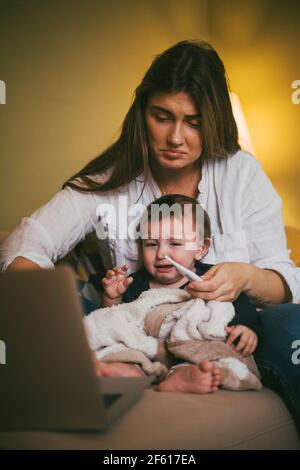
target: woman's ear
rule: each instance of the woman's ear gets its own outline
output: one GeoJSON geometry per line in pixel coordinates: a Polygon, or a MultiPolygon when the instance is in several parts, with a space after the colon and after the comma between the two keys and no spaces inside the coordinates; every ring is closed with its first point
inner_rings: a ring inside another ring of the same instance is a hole
{"type": "Polygon", "coordinates": [[[195,259],[197,260],[201,260],[207,253],[211,244],[211,239],[207,237],[201,242],[201,243],[198,249],[195,254],[195,259]]]}

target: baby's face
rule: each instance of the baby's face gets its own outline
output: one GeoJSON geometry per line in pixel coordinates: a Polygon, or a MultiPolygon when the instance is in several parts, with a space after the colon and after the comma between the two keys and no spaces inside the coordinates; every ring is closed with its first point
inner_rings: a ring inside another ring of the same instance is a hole
{"type": "Polygon", "coordinates": [[[148,238],[143,240],[143,259],[145,268],[156,281],[169,287],[178,282],[185,277],[178,272],[174,266],[162,256],[166,254],[176,261],[185,267],[195,272],[194,263],[194,259],[200,259],[207,251],[196,238],[195,228],[190,225],[194,224],[184,224],[184,234],[183,231],[182,222],[174,217],[170,217],[157,222],[153,222],[149,224],[148,231],[148,238]]]}

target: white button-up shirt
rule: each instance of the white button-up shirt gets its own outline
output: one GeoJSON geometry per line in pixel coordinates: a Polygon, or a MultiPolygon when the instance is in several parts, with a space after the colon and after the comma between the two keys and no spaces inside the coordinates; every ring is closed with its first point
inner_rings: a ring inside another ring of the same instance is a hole
{"type": "MultiPolygon", "coordinates": [[[[249,262],[261,268],[268,268],[276,271],[284,277],[293,295],[293,302],[300,301],[300,269],[296,267],[289,257],[281,211],[281,200],[259,163],[252,155],[244,151],[239,151],[231,157],[208,161],[203,164],[198,200],[206,210],[211,220],[212,238],[212,245],[208,253],[201,261],[214,264],[226,261],[249,262]]],[[[144,179],[143,173],[126,186],[107,192],[84,193],[68,188],[61,190],[46,204],[36,211],[29,217],[25,217],[0,248],[0,259],[3,271],[18,255],[27,258],[44,268],[50,268],[88,234],[107,224],[107,240],[99,240],[99,249],[105,268],[128,263],[129,273],[141,269],[142,261],[139,255],[138,241],[130,238],[117,238],[118,228],[126,220],[130,223],[130,213],[137,204],[144,208],[162,194],[150,173],[142,194],[144,179]],[[109,206],[118,208],[117,220],[108,220],[102,210],[109,206]]]]}

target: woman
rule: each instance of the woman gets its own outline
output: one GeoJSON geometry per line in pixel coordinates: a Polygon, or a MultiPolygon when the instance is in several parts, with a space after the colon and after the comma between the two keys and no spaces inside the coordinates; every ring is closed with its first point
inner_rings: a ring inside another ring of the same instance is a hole
{"type": "MultiPolygon", "coordinates": [[[[132,105],[127,113],[119,139],[101,155],[66,182],[62,191],[29,218],[25,218],[2,247],[3,268],[16,269],[50,267],[89,233],[99,228],[99,210],[105,203],[115,207],[125,195],[127,208],[139,201],[145,206],[163,194],[179,193],[198,198],[210,215],[214,246],[202,261],[216,265],[206,274],[204,283],[191,282],[190,287],[192,294],[206,300],[234,300],[244,291],[262,310],[263,337],[255,355],[265,385],[271,386],[281,393],[291,409],[300,430],[300,381],[296,366],[291,362],[293,341],[300,338],[300,305],[291,304],[300,300],[300,272],[289,259],[281,213],[281,201],[259,164],[251,155],[239,149],[237,128],[232,112],[224,66],[215,50],[208,43],[184,41],[165,51],[154,60],[138,88],[132,105]]],[[[130,272],[141,268],[136,240],[117,236],[119,227],[114,223],[106,223],[102,213],[100,223],[107,226],[108,243],[98,242],[105,268],[127,264],[130,272]]]]}

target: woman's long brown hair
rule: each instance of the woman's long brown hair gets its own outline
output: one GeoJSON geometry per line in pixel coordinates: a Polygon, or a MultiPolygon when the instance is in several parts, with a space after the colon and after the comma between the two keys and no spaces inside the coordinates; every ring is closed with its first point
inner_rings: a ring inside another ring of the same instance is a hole
{"type": "Polygon", "coordinates": [[[212,46],[202,41],[182,41],[163,52],[155,58],[140,84],[135,91],[135,96],[132,104],[124,120],[120,136],[113,144],[65,182],[63,188],[67,186],[82,191],[109,191],[120,187],[129,183],[145,171],[145,185],[149,171],[149,151],[145,121],[145,111],[149,97],[154,91],[171,92],[187,92],[194,100],[200,116],[201,125],[200,129],[203,149],[201,156],[201,161],[213,158],[220,158],[229,156],[239,150],[237,126],[233,114],[229,94],[225,69],[222,61],[212,46]],[[109,170],[109,175],[104,183],[98,182],[89,176],[101,174],[109,170]]]}

